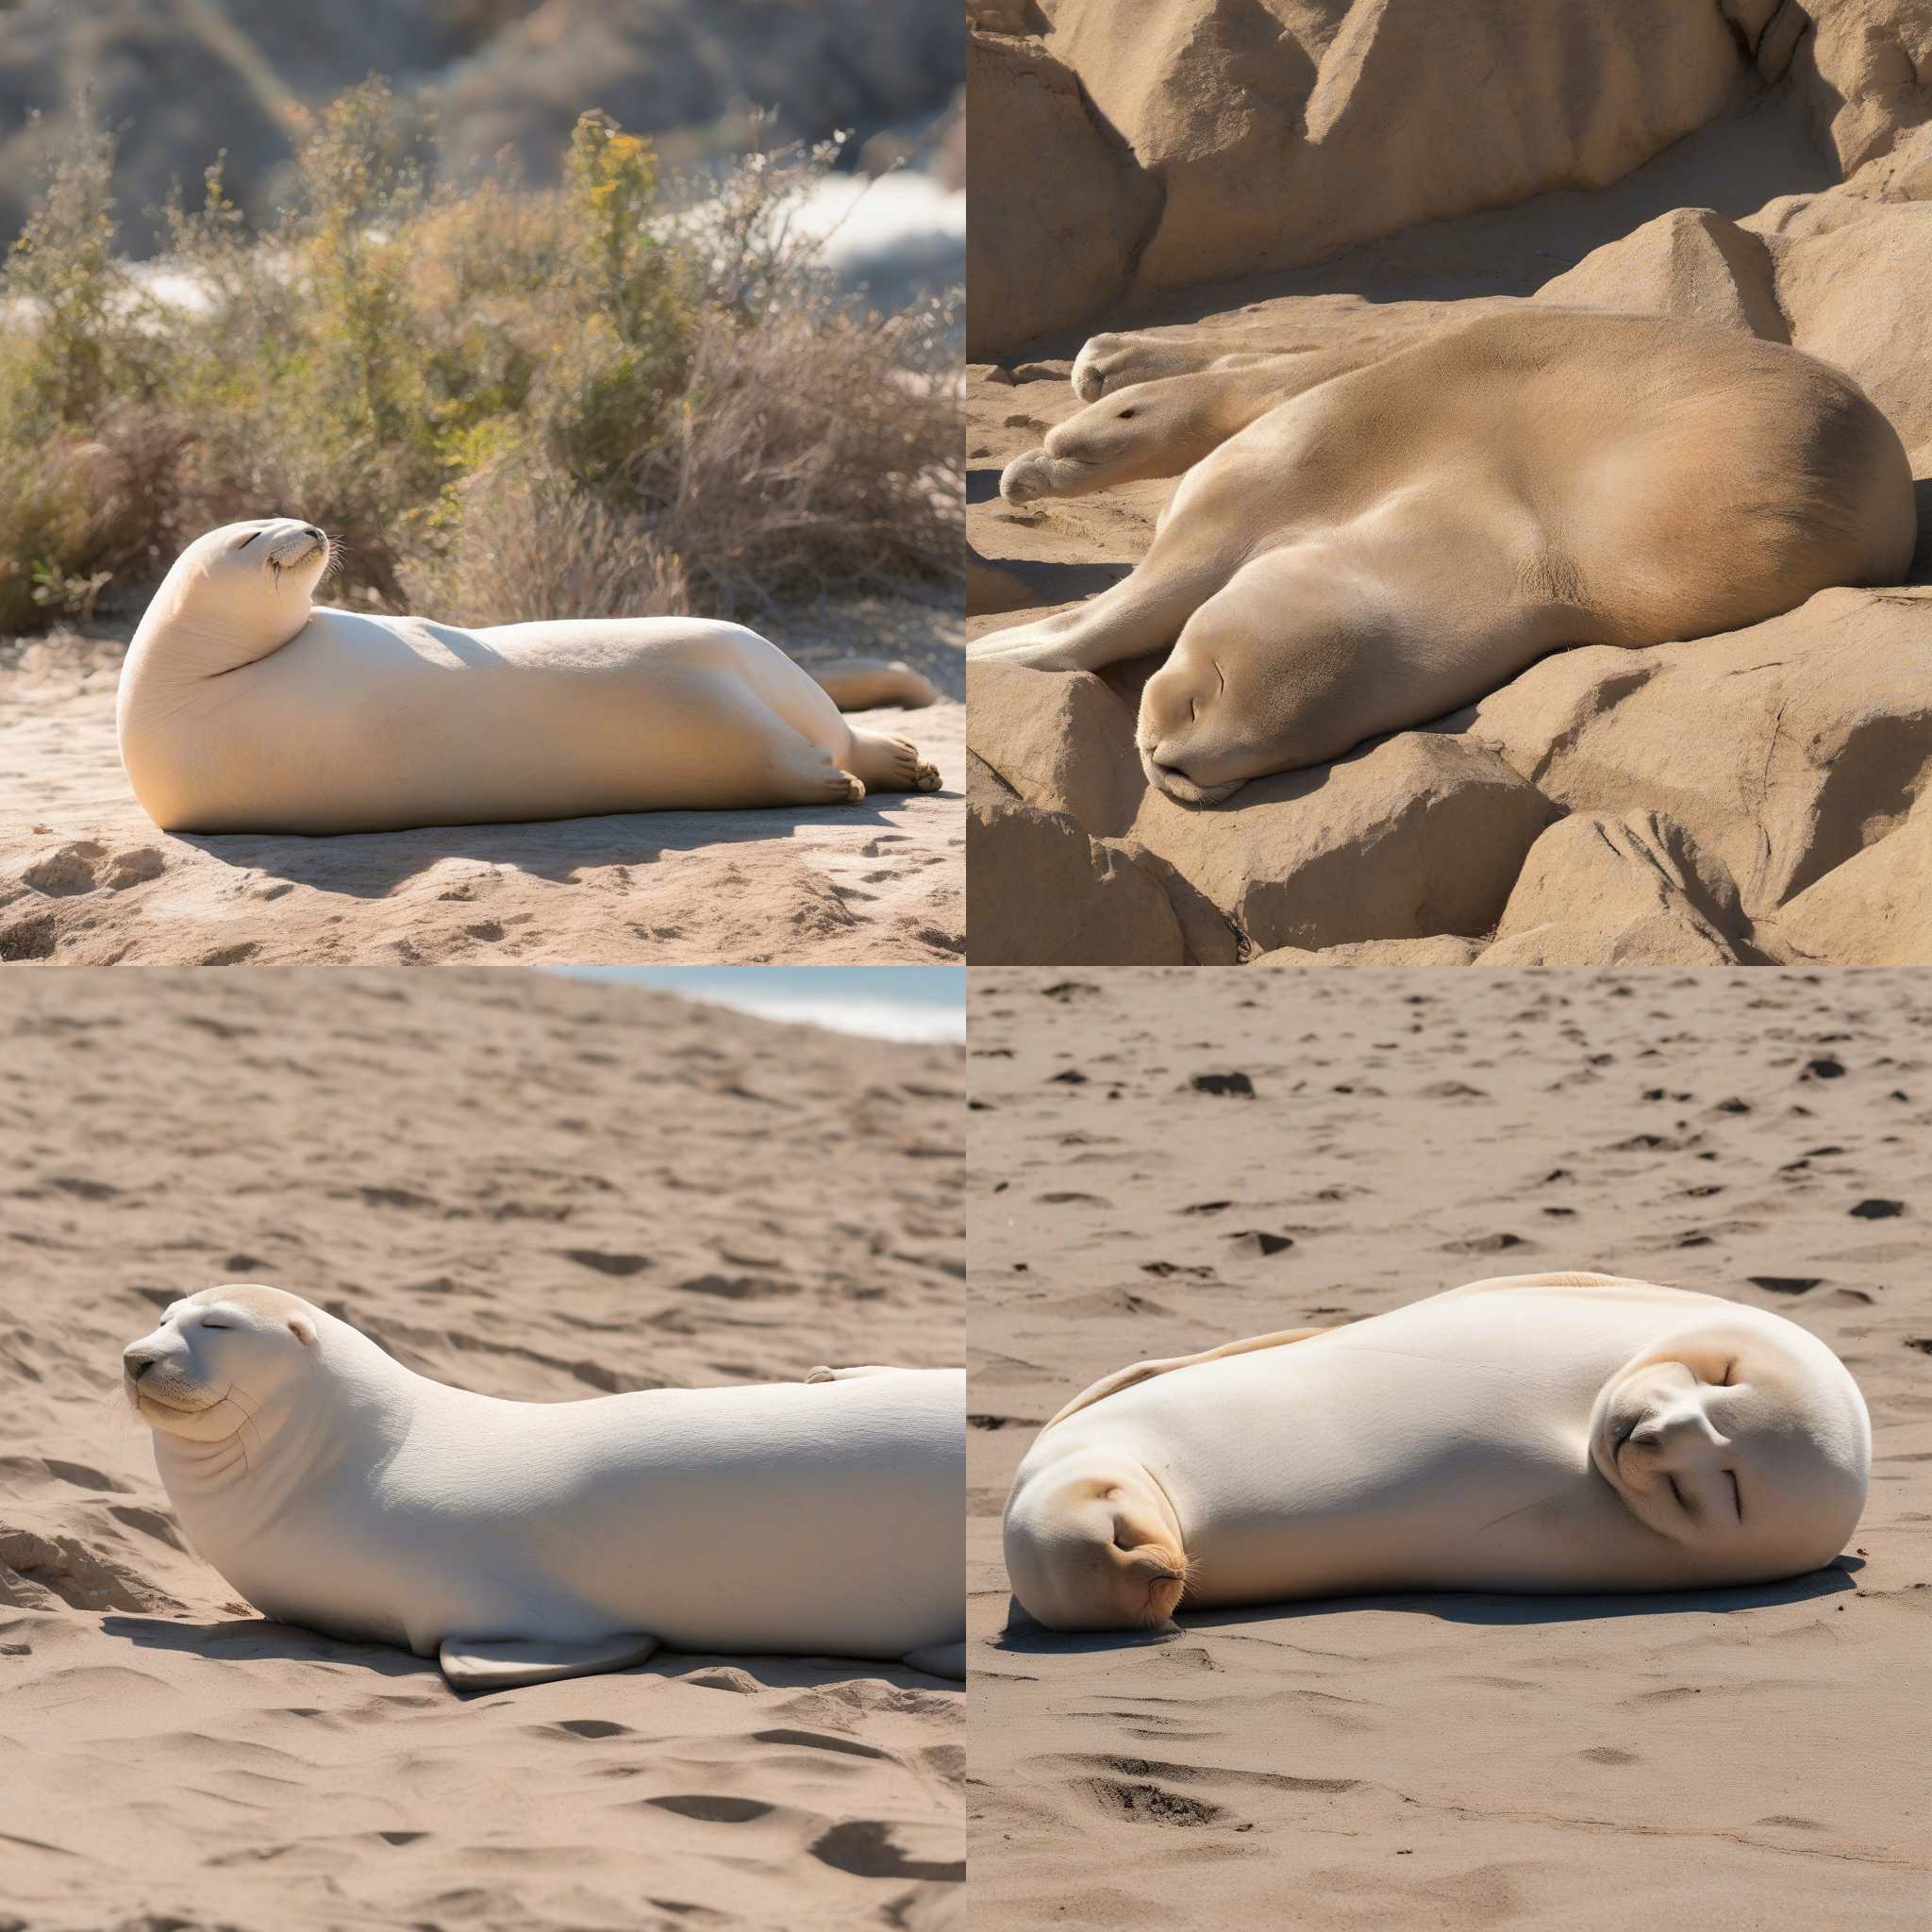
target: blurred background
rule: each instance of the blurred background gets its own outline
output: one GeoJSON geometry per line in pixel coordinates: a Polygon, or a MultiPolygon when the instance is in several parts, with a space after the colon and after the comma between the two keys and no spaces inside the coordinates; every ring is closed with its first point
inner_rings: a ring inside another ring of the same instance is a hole
{"type": "Polygon", "coordinates": [[[266,227],[297,189],[296,155],[319,108],[373,73],[386,76],[408,110],[442,132],[441,169],[454,177],[491,169],[507,149],[531,183],[555,185],[576,115],[593,106],[654,142],[668,167],[728,161],[745,149],[755,110],[769,109],[779,140],[813,142],[849,130],[838,170],[855,183],[904,164],[906,179],[858,220],[836,252],[849,280],[870,279],[885,306],[903,307],[910,285],[963,279],[964,43],[960,8],[950,0],[346,0],[327,8],[299,8],[275,0],[0,0],[0,245],[15,240],[85,89],[108,128],[124,129],[113,177],[119,246],[143,259],[163,248],[166,231],[153,212],[172,180],[181,182],[192,207],[204,169],[225,150],[225,190],[254,225],[266,227]]]}

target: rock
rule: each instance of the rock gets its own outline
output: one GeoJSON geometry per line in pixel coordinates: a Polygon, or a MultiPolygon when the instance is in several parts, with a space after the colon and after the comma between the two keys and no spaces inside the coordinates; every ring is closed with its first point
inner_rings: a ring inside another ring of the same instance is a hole
{"type": "Polygon", "coordinates": [[[1135,718],[1113,690],[1091,673],[1056,674],[991,660],[968,663],[968,702],[974,750],[1019,797],[1046,810],[1069,814],[1093,836],[1126,833],[1148,786],[1134,748],[1135,718]]]}
{"type": "Polygon", "coordinates": [[[968,799],[967,852],[972,877],[1000,880],[998,892],[983,891],[970,907],[969,957],[974,964],[1181,964],[1189,958],[1179,923],[1158,878],[1136,863],[1132,846],[1091,840],[1071,817],[983,791],[968,799]]]}
{"type": "Polygon", "coordinates": [[[1249,964],[1272,967],[1383,966],[1460,966],[1472,963],[1484,948],[1481,940],[1449,935],[1439,935],[1422,939],[1367,941],[1343,944],[1318,951],[1286,946],[1257,956],[1249,964]]]}
{"type": "Polygon", "coordinates": [[[1592,813],[1577,813],[1549,827],[1531,849],[1497,928],[1496,942],[1481,955],[1484,965],[1626,963],[1674,964],[1739,964],[1744,925],[1735,881],[1697,851],[1681,826],[1653,812],[1634,812],[1621,818],[1592,813]]]}
{"type": "Polygon", "coordinates": [[[1598,249],[1537,291],[1535,300],[1564,307],[1663,313],[1751,333],[1769,341],[1789,341],[1790,332],[1777,303],[1772,258],[1763,240],[1707,208],[1679,208],[1657,217],[1622,239],[1598,249]]]}
{"type": "Polygon", "coordinates": [[[1122,292],[1137,240],[1159,205],[1159,192],[1112,133],[1094,120],[1075,75],[1036,41],[974,32],[968,36],[968,167],[973,212],[968,230],[967,320],[969,356],[984,358],[1040,334],[1072,326],[1122,292]]]}
{"type": "Polygon", "coordinates": [[[1612,928],[1589,918],[1534,927],[1484,949],[1477,963],[1489,968],[1623,965],[1729,966],[1740,964],[1740,956],[1702,925],[1667,911],[1640,919],[1612,928]]]}
{"type": "MultiPolygon", "coordinates": [[[[1488,932],[1499,917],[1524,856],[1557,810],[1491,749],[1440,731],[1403,733],[1332,765],[1246,785],[1228,807],[1204,809],[1182,805],[1146,784],[1135,752],[1134,672],[1112,683],[1090,673],[1046,673],[984,659],[968,670],[973,754],[1011,797],[1075,824],[1091,838],[1130,840],[1140,870],[1162,879],[1197,958],[1235,958],[1228,942],[1241,935],[1246,951],[1488,932]]],[[[974,958],[978,960],[978,921],[1016,885],[989,843],[974,866],[974,958]]]]}
{"type": "MultiPolygon", "coordinates": [[[[1475,707],[1467,731],[1568,810],[1616,818],[1645,811],[1670,819],[1695,853],[1702,879],[1734,881],[1740,916],[1756,927],[1904,822],[1932,774],[1932,589],[1840,590],[1819,593],[1797,610],[1735,634],[1629,652],[1592,646],[1547,658],[1475,707]]],[[[1858,963],[1862,955],[1831,951],[1838,963],[1858,963]]]]}
{"type": "Polygon", "coordinates": [[[1932,120],[1932,12],[1919,0],[1806,0],[1802,7],[1793,0],[1781,10],[1795,21],[1772,20],[1763,39],[1774,61],[1780,39],[1790,38],[1793,48],[1786,56],[1795,94],[1808,113],[1815,137],[1848,178],[1890,153],[1900,131],[1932,120]],[[1807,17],[1812,32],[1799,42],[1807,17]]]}
{"type": "Polygon", "coordinates": [[[1932,961],[1932,811],[1920,805],[1903,821],[1793,897],[1759,929],[1767,949],[1785,961],[1872,965],[1924,965],[1932,961]]]}
{"type": "Polygon", "coordinates": [[[1486,933],[1499,918],[1524,858],[1557,810],[1529,782],[1487,748],[1463,736],[1408,731],[1335,764],[1249,784],[1226,808],[1201,809],[1183,806],[1150,787],[1133,824],[1132,836],[1192,884],[1259,949],[1327,947],[1355,941],[1486,933]]]}
{"type": "Polygon", "coordinates": [[[1370,0],[1275,12],[1245,0],[1169,0],[1123,32],[1118,0],[1056,0],[1049,13],[1018,5],[997,11],[1004,34],[976,34],[968,70],[974,242],[968,280],[974,341],[983,353],[1092,318],[1130,283],[1133,295],[1315,262],[1359,242],[1556,190],[1606,186],[1712,118],[1736,98],[1747,68],[1746,42],[1714,6],[1672,0],[1621,0],[1616,8],[1550,7],[1538,0],[1466,0],[1448,28],[1442,9],[1423,0],[1370,0]],[[1072,122],[1079,102],[1080,121],[1115,132],[1126,165],[1108,170],[1072,122]],[[1016,110],[1023,77],[1052,73],[1031,84],[1067,105],[1016,110]]]}

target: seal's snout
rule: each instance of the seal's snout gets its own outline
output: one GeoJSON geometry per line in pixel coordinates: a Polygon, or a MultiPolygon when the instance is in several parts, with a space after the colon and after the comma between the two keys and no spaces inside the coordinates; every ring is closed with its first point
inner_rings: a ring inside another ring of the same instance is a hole
{"type": "Polygon", "coordinates": [[[1163,745],[1143,745],[1139,748],[1143,771],[1150,784],[1178,802],[1193,806],[1212,806],[1224,802],[1241,789],[1241,780],[1205,785],[1192,778],[1179,763],[1172,762],[1163,745]]]}
{"type": "Polygon", "coordinates": [[[1008,465],[1001,475],[1000,491],[1003,500],[1013,505],[1024,505],[1048,492],[1050,485],[1045,473],[1051,465],[1044,450],[1028,451],[1008,465]]]}
{"type": "Polygon", "coordinates": [[[124,1353],[124,1365],[125,1373],[130,1380],[138,1382],[151,1370],[155,1367],[158,1357],[151,1356],[139,1356],[130,1351],[124,1353]]]}

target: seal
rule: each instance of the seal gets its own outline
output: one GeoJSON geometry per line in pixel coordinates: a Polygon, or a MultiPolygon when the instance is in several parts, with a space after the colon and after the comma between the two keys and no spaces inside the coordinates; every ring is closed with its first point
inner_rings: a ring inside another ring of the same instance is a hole
{"type": "Polygon", "coordinates": [[[1870,1467],[1870,1419],[1852,1375],[1824,1343],[1790,1320],[1716,1297],[1591,1273],[1486,1279],[1340,1329],[1286,1331],[1122,1370],[1076,1397],[1047,1424],[1020,1464],[1004,1515],[1004,1548],[1013,1597],[1037,1622],[1060,1630],[1160,1627],[1178,1610],[1384,1591],[1626,1591],[1720,1587],[1781,1580],[1827,1564],[1851,1536],[1863,1505],[1870,1467]]]}
{"type": "Polygon", "coordinates": [[[458,1690],[495,1689],[624,1668],[665,1648],[896,1659],[931,1674],[963,1678],[964,1372],[874,1368],[816,1370],[804,1383],[643,1391],[552,1404],[498,1400],[413,1374],[351,1325],[279,1288],[241,1283],[209,1288],[167,1307],[155,1329],[123,1353],[125,1392],[152,1431],[157,1465],[184,1531],[232,1588],[266,1616],[341,1638],[395,1643],[435,1657],[458,1690]]]}
{"type": "Polygon", "coordinates": [[[1006,472],[1021,499],[1186,469],[1145,557],[1128,577],[1075,608],[981,637],[970,655],[1055,671],[1091,670],[1174,647],[1141,692],[1137,744],[1149,782],[1183,803],[1216,805],[1254,777],[1331,761],[1372,737],[1426,723],[1482,697],[1549,652],[1584,643],[1633,648],[1735,630],[1790,609],[1823,588],[1898,583],[1908,569],[1917,532],[1910,466],[1894,428],[1848,376],[1787,346],[1666,318],[1524,308],[1442,329],[1338,375],[1317,355],[1162,376],[1108,391],[1006,472]],[[1287,398],[1252,413],[1272,380],[1287,398]]]}
{"type": "Polygon", "coordinates": [[[816,680],[759,635],[737,624],[680,617],[526,623],[470,630],[416,617],[378,616],[313,604],[333,552],[316,525],[278,517],[231,525],[198,537],[175,562],[141,621],[121,675],[116,710],[122,757],[139,804],[162,829],[175,832],[341,833],[649,810],[847,804],[874,791],[936,791],[940,775],[908,741],[850,727],[838,704],[931,703],[938,693],[908,667],[857,659],[816,680]]]}

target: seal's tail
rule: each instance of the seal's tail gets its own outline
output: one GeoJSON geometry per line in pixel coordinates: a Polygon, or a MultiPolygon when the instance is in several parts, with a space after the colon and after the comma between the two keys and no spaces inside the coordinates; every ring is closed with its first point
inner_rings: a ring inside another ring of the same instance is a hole
{"type": "Polygon", "coordinates": [[[939,702],[941,693],[924,676],[902,661],[858,657],[801,667],[826,691],[841,711],[855,711],[885,707],[922,708],[939,702]]]}

